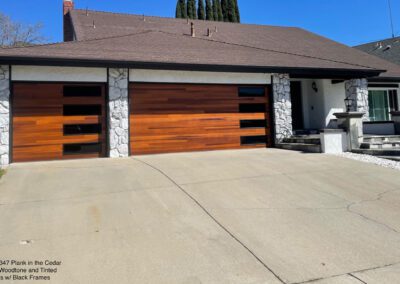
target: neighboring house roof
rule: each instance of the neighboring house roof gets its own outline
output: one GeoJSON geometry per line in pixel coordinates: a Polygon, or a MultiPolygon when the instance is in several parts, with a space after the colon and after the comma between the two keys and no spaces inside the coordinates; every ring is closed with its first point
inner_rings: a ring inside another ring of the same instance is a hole
{"type": "Polygon", "coordinates": [[[389,61],[400,65],[400,37],[393,37],[395,38],[390,38],[361,45],[355,46],[355,48],[365,52],[382,58],[389,61]]]}
{"type": "Polygon", "coordinates": [[[299,28],[238,24],[219,22],[194,20],[196,37],[190,36],[190,24],[184,19],[153,17],[80,10],[74,10],[70,13],[77,41],[21,48],[0,49],[0,63],[11,59],[15,61],[66,62],[81,64],[97,63],[122,64],[144,67],[170,67],[186,69],[215,69],[261,71],[279,71],[302,75],[309,73],[316,76],[333,75],[342,76],[346,75],[375,76],[387,69],[383,76],[400,78],[400,66],[391,63],[299,28]],[[207,29],[212,30],[212,37],[207,36],[207,29]]]}

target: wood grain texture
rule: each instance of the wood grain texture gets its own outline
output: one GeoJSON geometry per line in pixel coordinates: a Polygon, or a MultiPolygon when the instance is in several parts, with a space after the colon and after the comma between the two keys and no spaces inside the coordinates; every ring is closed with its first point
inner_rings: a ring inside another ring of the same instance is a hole
{"type": "Polygon", "coordinates": [[[13,83],[13,106],[12,114],[13,127],[12,144],[13,162],[37,161],[48,160],[94,157],[105,156],[106,147],[106,140],[105,89],[102,84],[102,96],[94,98],[87,97],[73,98],[63,98],[63,84],[21,83],[13,83]],[[102,107],[102,116],[63,116],[63,104],[100,104],[102,107]],[[101,154],[79,155],[63,155],[63,144],[76,143],[93,143],[101,141],[103,150],[101,154]],[[68,124],[89,124],[92,123],[102,123],[102,135],[63,135],[63,125],[68,124]]]}
{"type": "Polygon", "coordinates": [[[260,145],[241,145],[240,136],[271,135],[268,126],[270,122],[268,89],[266,88],[266,97],[245,98],[238,98],[238,86],[230,85],[206,85],[184,84],[155,84],[135,83],[130,85],[130,123],[131,127],[130,140],[131,153],[135,155],[159,153],[230,149],[266,147],[269,141],[260,145]],[[267,119],[266,128],[240,129],[240,120],[253,120],[267,119]],[[239,104],[257,104],[265,104],[265,111],[257,113],[239,113],[239,104]]]}

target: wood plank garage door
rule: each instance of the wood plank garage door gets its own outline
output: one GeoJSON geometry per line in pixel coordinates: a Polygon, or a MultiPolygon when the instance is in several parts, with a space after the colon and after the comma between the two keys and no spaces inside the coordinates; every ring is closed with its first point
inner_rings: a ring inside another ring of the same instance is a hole
{"type": "Polygon", "coordinates": [[[13,134],[12,145],[12,162],[65,159],[72,158],[101,157],[105,155],[106,147],[105,98],[105,85],[78,85],[72,84],[14,83],[13,87],[12,120],[13,134]]]}
{"type": "Polygon", "coordinates": [[[131,154],[145,154],[226,149],[265,147],[270,145],[270,130],[269,95],[267,86],[204,85],[178,84],[162,84],[132,83],[130,87],[130,119],[131,131],[130,138],[131,154]]]}

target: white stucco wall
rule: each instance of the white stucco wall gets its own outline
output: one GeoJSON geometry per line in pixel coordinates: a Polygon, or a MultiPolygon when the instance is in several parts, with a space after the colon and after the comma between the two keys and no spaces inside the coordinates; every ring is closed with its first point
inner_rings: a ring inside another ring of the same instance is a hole
{"type": "Polygon", "coordinates": [[[45,66],[12,66],[12,81],[44,81],[55,82],[59,81],[66,82],[107,82],[107,69],[105,68],[70,67],[45,66]]]}
{"type": "Polygon", "coordinates": [[[303,108],[304,124],[305,128],[314,129],[320,129],[325,128],[328,126],[332,119],[335,119],[334,113],[345,111],[345,103],[344,105],[345,94],[344,83],[334,84],[333,85],[331,79],[318,79],[320,80],[302,79],[302,94],[303,108]],[[318,90],[317,93],[312,87],[313,82],[315,82],[318,90]]]}
{"type": "Polygon", "coordinates": [[[330,125],[331,120],[337,118],[332,114],[339,112],[344,112],[346,109],[344,101],[346,97],[345,90],[345,84],[343,83],[332,84],[332,80],[322,80],[323,89],[324,105],[324,111],[325,123],[324,128],[330,125]]]}
{"type": "Polygon", "coordinates": [[[130,74],[129,78],[130,82],[148,82],[171,83],[181,83],[226,84],[271,84],[271,74],[263,73],[238,73],[216,72],[181,71],[163,70],[130,69],[130,74]]]}

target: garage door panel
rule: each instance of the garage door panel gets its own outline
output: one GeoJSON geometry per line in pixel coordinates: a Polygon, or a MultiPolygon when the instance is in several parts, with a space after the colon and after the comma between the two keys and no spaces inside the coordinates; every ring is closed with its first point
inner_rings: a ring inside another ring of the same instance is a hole
{"type": "MultiPolygon", "coordinates": [[[[269,143],[268,139],[269,131],[268,93],[263,97],[239,97],[238,92],[238,86],[226,85],[149,84],[130,84],[130,100],[131,154],[144,154],[210,150],[233,149],[255,147],[264,147],[269,143]],[[255,141],[261,141],[264,136],[264,142],[250,145],[243,145],[242,136],[254,137],[255,141]],[[254,125],[250,122],[240,123],[247,120],[257,121],[254,125]],[[247,112],[241,112],[242,108],[247,112]]],[[[258,88],[266,88],[262,86],[258,88]]]]}
{"type": "Polygon", "coordinates": [[[227,135],[214,135],[200,136],[186,135],[188,136],[175,137],[161,137],[149,140],[150,139],[145,139],[133,140],[130,145],[136,149],[140,149],[140,154],[170,153],[178,152],[197,151],[201,151],[205,149],[210,150],[220,150],[230,148],[230,149],[239,148],[239,139],[236,134],[231,136],[227,135]]]}
{"type": "Polygon", "coordinates": [[[13,148],[13,157],[14,161],[19,162],[26,162],[42,160],[57,160],[62,158],[62,145],[40,145],[38,146],[16,147],[13,148]]]}
{"type": "Polygon", "coordinates": [[[86,90],[80,85],[52,83],[47,84],[25,83],[13,83],[13,132],[12,143],[13,147],[12,158],[14,162],[48,160],[93,157],[99,157],[104,156],[106,142],[105,103],[105,85],[99,85],[95,87],[99,91],[96,97],[87,96],[81,92],[74,94],[73,90],[86,90]],[[76,115],[74,111],[83,112],[89,111],[90,104],[100,111],[94,115],[76,115]],[[72,153],[67,155],[64,147],[70,145],[72,153]],[[99,145],[94,152],[89,146],[93,144],[99,145]],[[95,127],[95,131],[87,134],[88,129],[95,127]],[[77,97],[67,97],[66,90],[68,88],[69,94],[77,97]],[[66,110],[73,111],[70,115],[66,110]],[[67,133],[65,126],[69,127],[67,133]],[[101,152],[96,150],[101,147],[101,152]]]}

